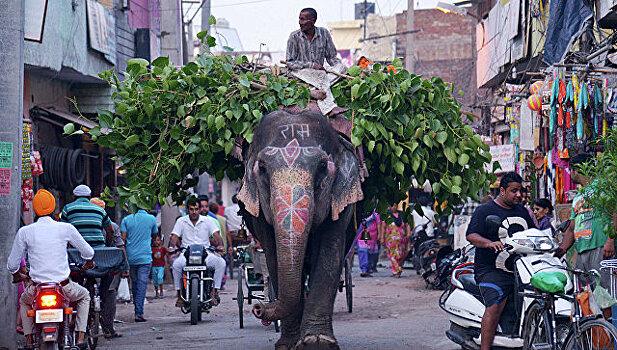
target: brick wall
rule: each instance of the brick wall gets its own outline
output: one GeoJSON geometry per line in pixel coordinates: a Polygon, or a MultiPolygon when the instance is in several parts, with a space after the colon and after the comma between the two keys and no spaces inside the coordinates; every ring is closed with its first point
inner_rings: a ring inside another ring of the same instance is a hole
{"type": "MultiPolygon", "coordinates": [[[[475,88],[475,66],[472,37],[472,31],[475,27],[475,19],[468,17],[464,18],[452,13],[447,14],[435,9],[415,10],[414,17],[415,29],[423,31],[414,34],[415,73],[420,74],[427,78],[434,77],[439,77],[446,81],[454,84],[455,98],[469,111],[474,102],[475,88]],[[463,96],[456,94],[459,90],[466,92],[463,96]]],[[[406,47],[406,38],[402,36],[397,38],[396,53],[397,57],[405,57],[406,47]]],[[[397,14],[397,32],[402,32],[406,30],[406,11],[401,14],[397,14]]]]}

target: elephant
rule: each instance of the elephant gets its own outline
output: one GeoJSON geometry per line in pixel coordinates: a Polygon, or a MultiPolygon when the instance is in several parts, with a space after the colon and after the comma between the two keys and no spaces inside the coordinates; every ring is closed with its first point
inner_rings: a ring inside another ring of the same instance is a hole
{"type": "Polygon", "coordinates": [[[353,241],[355,230],[351,222],[356,203],[363,199],[358,160],[353,145],[343,136],[337,133],[321,113],[309,111],[294,114],[283,111],[274,111],[263,117],[255,128],[253,143],[243,150],[245,171],[238,197],[242,215],[249,230],[262,245],[277,298],[275,302],[254,304],[252,312],[257,317],[265,321],[281,320],[281,336],[275,345],[275,349],[308,349],[339,348],[332,327],[333,306],[345,256],[353,241]],[[308,292],[304,284],[308,275],[308,292]]]}

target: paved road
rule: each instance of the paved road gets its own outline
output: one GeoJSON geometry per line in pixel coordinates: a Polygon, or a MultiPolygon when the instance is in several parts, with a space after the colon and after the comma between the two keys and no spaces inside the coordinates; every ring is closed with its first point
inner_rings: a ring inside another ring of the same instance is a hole
{"type": "MultiPolygon", "coordinates": [[[[334,309],[334,331],[342,349],[438,349],[442,350],[459,349],[443,334],[449,325],[446,316],[439,308],[437,303],[440,291],[425,290],[423,281],[411,270],[406,270],[400,279],[392,278],[387,267],[382,268],[371,278],[360,278],[357,265],[354,269],[354,312],[348,314],[344,295],[339,292],[334,309]]],[[[151,284],[148,290],[148,303],[145,308],[146,323],[133,323],[133,304],[118,304],[117,319],[126,322],[117,325],[117,330],[125,336],[111,341],[101,339],[99,349],[203,349],[209,346],[215,346],[217,350],[228,349],[272,349],[279,336],[275,333],[274,326],[265,327],[250,312],[250,305],[244,305],[245,329],[239,329],[237,304],[232,298],[236,293],[237,282],[232,279],[221,294],[222,303],[209,314],[204,314],[204,321],[192,327],[189,322],[189,315],[182,314],[178,308],[173,307],[172,286],[166,285],[166,299],[152,299],[153,293],[151,284]]]]}

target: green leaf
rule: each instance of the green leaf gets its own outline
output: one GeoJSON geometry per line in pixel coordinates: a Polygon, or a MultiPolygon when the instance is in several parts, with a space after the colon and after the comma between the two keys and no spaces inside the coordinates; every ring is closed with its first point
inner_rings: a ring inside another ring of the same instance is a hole
{"type": "Polygon", "coordinates": [[[467,154],[464,153],[459,156],[458,161],[459,165],[463,166],[467,165],[468,162],[470,158],[467,154]]]}
{"type": "Polygon", "coordinates": [[[351,92],[352,90],[352,96],[357,97],[359,96],[360,84],[355,84],[357,85],[352,86],[351,92]]]}
{"type": "Polygon", "coordinates": [[[432,147],[432,141],[429,135],[427,134],[426,133],[423,137],[423,141],[426,146],[431,147],[432,147]]]}
{"type": "Polygon", "coordinates": [[[192,137],[191,136],[190,141],[195,144],[196,144],[200,143],[202,139],[199,135],[196,135],[192,137]]]}
{"type": "Polygon", "coordinates": [[[438,132],[436,136],[436,139],[438,143],[442,144],[446,141],[448,136],[447,132],[443,131],[442,132],[438,132]]]}
{"type": "Polygon", "coordinates": [[[208,31],[201,31],[196,34],[197,38],[201,40],[202,42],[203,40],[207,35],[208,33],[208,31]]]}
{"type": "Polygon", "coordinates": [[[215,25],[217,23],[216,18],[212,15],[211,15],[208,20],[208,24],[211,25],[215,25]]]}
{"type": "Polygon", "coordinates": [[[206,41],[206,45],[209,47],[215,47],[216,45],[216,40],[215,38],[211,36],[207,36],[206,41]]]}
{"type": "Polygon", "coordinates": [[[72,123],[67,123],[63,128],[64,133],[65,135],[69,135],[73,133],[75,129],[75,125],[72,123]]]}
{"type": "Polygon", "coordinates": [[[143,67],[147,67],[149,64],[150,63],[146,60],[142,58],[132,58],[127,61],[127,65],[133,64],[137,64],[143,67]]]}
{"type": "Polygon", "coordinates": [[[351,136],[351,140],[354,147],[358,147],[361,143],[362,142],[360,138],[354,134],[354,135],[351,136]]]}
{"type": "Polygon", "coordinates": [[[154,108],[153,107],[151,104],[144,104],[143,108],[146,113],[147,116],[150,117],[152,116],[154,108]]]}
{"type": "Polygon", "coordinates": [[[459,186],[455,185],[452,185],[450,189],[450,192],[455,194],[459,194],[463,191],[462,190],[459,186]]]}
{"type": "Polygon", "coordinates": [[[169,65],[169,57],[165,56],[160,56],[153,60],[152,62],[152,66],[157,67],[165,67],[169,65]]]}
{"type": "Polygon", "coordinates": [[[434,132],[438,132],[439,131],[441,127],[441,123],[439,119],[433,119],[431,122],[431,128],[434,132]]]}
{"type": "Polygon", "coordinates": [[[355,77],[359,75],[361,70],[362,69],[358,66],[354,65],[348,69],[348,74],[353,77],[355,77]]]}
{"type": "Polygon", "coordinates": [[[190,154],[196,152],[196,151],[200,149],[199,148],[198,146],[194,144],[190,144],[187,148],[186,152],[190,154]]]}
{"type": "Polygon", "coordinates": [[[250,84],[247,78],[243,76],[240,76],[238,80],[241,85],[246,87],[250,87],[250,84]]]}
{"type": "Polygon", "coordinates": [[[125,143],[127,147],[131,147],[138,143],[139,141],[139,137],[136,135],[131,135],[126,139],[125,143]]]}
{"type": "Polygon", "coordinates": [[[376,144],[374,140],[370,140],[372,141],[369,141],[367,146],[368,150],[368,151],[372,153],[375,147],[375,143],[376,144]]]}
{"type": "Polygon", "coordinates": [[[405,168],[403,163],[399,161],[394,164],[394,169],[397,174],[402,175],[404,174],[404,170],[405,168]]]}

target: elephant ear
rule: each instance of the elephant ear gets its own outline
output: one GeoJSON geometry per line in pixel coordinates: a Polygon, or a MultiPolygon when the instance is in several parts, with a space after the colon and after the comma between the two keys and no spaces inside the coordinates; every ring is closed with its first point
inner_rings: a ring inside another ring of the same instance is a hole
{"type": "Polygon", "coordinates": [[[340,153],[336,155],[334,160],[336,167],[335,177],[332,189],[332,200],[331,204],[332,216],[333,221],[338,220],[340,213],[349,205],[363,200],[363,191],[362,193],[359,171],[359,164],[355,150],[352,144],[339,134],[338,136],[339,141],[342,145],[340,153]]]}
{"type": "Polygon", "coordinates": [[[255,217],[259,216],[260,207],[256,175],[256,171],[258,168],[258,161],[255,160],[255,157],[250,157],[245,166],[245,174],[242,181],[242,185],[237,197],[244,205],[247,212],[248,212],[255,217]]]}

